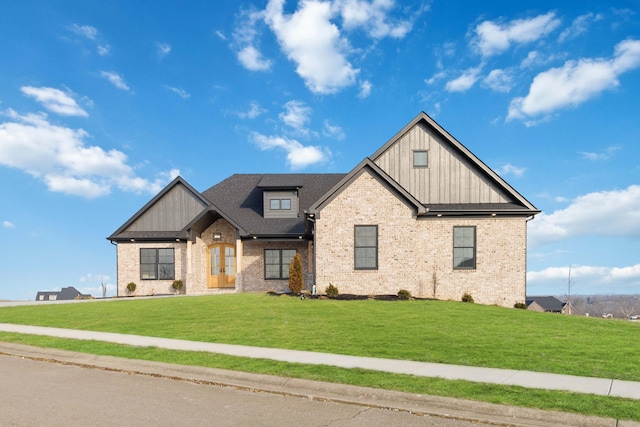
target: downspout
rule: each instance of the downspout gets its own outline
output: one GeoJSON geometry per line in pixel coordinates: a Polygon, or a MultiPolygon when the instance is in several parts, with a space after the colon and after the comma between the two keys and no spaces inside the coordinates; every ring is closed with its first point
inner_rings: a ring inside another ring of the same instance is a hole
{"type": "Polygon", "coordinates": [[[119,272],[118,265],[118,255],[117,244],[110,240],[110,243],[116,247],[116,298],[119,297],[118,292],[118,276],[119,272]]]}

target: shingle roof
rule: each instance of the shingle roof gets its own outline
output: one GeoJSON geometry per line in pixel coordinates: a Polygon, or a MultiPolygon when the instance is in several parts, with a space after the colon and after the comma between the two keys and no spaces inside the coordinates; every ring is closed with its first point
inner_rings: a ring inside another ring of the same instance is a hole
{"type": "Polygon", "coordinates": [[[304,212],[320,197],[324,194],[343,178],[346,174],[235,174],[216,185],[203,192],[203,196],[221,210],[224,215],[231,218],[250,235],[271,236],[302,235],[305,231],[305,219],[304,212]],[[263,218],[263,189],[259,187],[260,182],[271,188],[299,188],[299,218],[263,218]]]}
{"type": "Polygon", "coordinates": [[[526,304],[528,306],[535,302],[546,311],[557,312],[561,312],[564,307],[565,303],[552,296],[539,296],[535,297],[530,297],[526,299],[526,304]]]}

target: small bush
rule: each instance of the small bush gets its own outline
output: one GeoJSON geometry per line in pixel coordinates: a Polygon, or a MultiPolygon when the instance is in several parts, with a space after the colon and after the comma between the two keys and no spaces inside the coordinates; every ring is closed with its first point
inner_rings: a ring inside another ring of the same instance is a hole
{"type": "Polygon", "coordinates": [[[332,297],[338,296],[339,294],[338,288],[331,284],[328,284],[330,285],[326,288],[325,292],[327,296],[332,297]]]}
{"type": "Polygon", "coordinates": [[[471,294],[469,293],[464,293],[461,299],[462,302],[470,303],[474,303],[474,300],[471,294]]]}
{"type": "Polygon", "coordinates": [[[527,307],[526,303],[521,302],[517,302],[514,304],[514,308],[519,309],[527,309],[527,307]]]}
{"type": "Polygon", "coordinates": [[[407,300],[411,299],[412,295],[411,294],[408,290],[402,289],[398,291],[397,295],[399,299],[403,300],[407,300]]]}
{"type": "Polygon", "coordinates": [[[136,283],[132,282],[129,282],[126,287],[127,291],[131,292],[131,293],[135,292],[135,291],[137,287],[136,283]]]}
{"type": "Polygon", "coordinates": [[[183,281],[181,280],[174,280],[172,284],[172,288],[177,292],[181,290],[183,286],[183,281]]]}

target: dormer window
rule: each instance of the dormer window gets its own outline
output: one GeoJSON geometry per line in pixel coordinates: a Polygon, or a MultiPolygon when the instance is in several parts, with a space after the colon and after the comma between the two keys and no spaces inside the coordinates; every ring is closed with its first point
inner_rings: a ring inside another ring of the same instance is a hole
{"type": "Polygon", "coordinates": [[[274,198],[270,199],[270,210],[291,210],[291,200],[290,198],[286,198],[280,199],[279,199],[274,198]]]}

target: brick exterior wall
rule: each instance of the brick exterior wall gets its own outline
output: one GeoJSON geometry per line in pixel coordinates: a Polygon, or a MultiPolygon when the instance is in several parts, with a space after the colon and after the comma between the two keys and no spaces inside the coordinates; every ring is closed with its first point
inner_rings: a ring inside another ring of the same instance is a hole
{"type": "Polygon", "coordinates": [[[338,287],[341,293],[365,294],[395,294],[401,289],[405,289],[415,296],[459,301],[464,293],[470,293],[476,302],[511,307],[517,302],[524,302],[526,290],[526,222],[524,218],[485,217],[468,218],[434,217],[416,219],[413,215],[414,211],[366,171],[321,209],[316,219],[316,283],[318,292],[323,292],[330,283],[338,287]],[[354,225],[378,225],[378,270],[354,270],[354,225]],[[453,270],[453,226],[476,226],[476,268],[472,270],[453,270]]]}
{"type": "Polygon", "coordinates": [[[175,279],[183,279],[184,287],[182,292],[193,295],[213,294],[246,291],[265,291],[272,290],[281,291],[288,290],[288,280],[264,280],[264,249],[295,249],[301,254],[306,288],[310,290],[312,279],[310,271],[309,242],[305,240],[272,242],[274,241],[250,240],[241,241],[236,239],[236,229],[225,220],[220,219],[207,228],[194,242],[153,242],[149,243],[127,242],[117,243],[118,296],[144,296],[175,293],[172,287],[173,280],[140,280],[140,248],[174,248],[175,264],[175,279]],[[215,243],[226,243],[236,246],[236,288],[208,288],[208,247],[215,243]],[[126,285],[132,281],[138,286],[133,294],[126,291],[126,285]],[[221,234],[220,240],[214,241],[213,236],[216,232],[221,234]]]}

